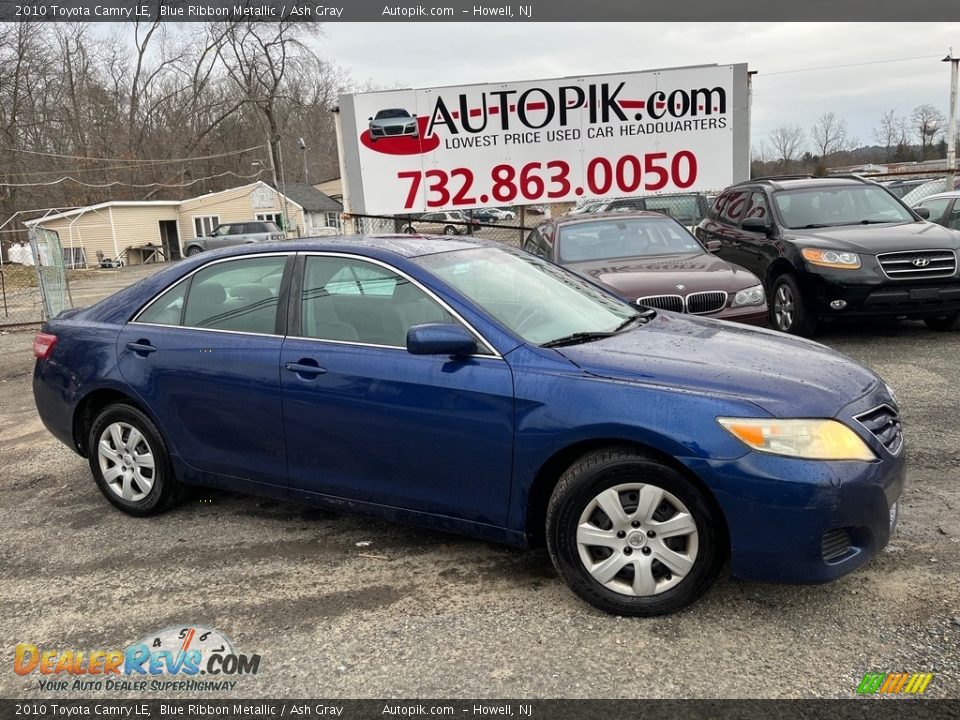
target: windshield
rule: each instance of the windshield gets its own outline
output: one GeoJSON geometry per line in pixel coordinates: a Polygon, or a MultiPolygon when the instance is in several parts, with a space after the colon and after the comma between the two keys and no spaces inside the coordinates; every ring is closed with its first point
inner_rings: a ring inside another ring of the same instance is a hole
{"type": "Polygon", "coordinates": [[[674,220],[664,217],[618,219],[614,218],[561,225],[559,232],[559,251],[561,262],[576,262],[622,258],[697,253],[704,251],[694,237],[674,220]]]}
{"type": "Polygon", "coordinates": [[[510,250],[490,247],[479,247],[424,256],[414,260],[452,287],[527,342],[538,345],[579,333],[613,333],[637,313],[637,309],[627,303],[607,294],[573,274],[538,258],[510,250]]]}
{"type": "Polygon", "coordinates": [[[785,226],[791,229],[877,223],[911,222],[915,219],[906,208],[883,188],[866,185],[818,188],[806,190],[791,190],[775,192],[773,196],[777,208],[785,226]]]}
{"type": "Polygon", "coordinates": [[[389,109],[387,110],[382,110],[377,113],[375,119],[383,119],[406,118],[410,117],[409,113],[403,109],[389,109]]]}

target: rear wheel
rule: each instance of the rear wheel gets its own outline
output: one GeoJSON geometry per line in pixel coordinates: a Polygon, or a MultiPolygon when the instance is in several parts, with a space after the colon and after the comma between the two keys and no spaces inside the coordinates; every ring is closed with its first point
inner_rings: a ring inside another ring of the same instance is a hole
{"type": "Polygon", "coordinates": [[[192,257],[202,252],[201,248],[197,246],[189,246],[184,254],[188,257],[192,257]]]}
{"type": "Polygon", "coordinates": [[[403,228],[403,232],[406,234],[415,234],[415,229],[411,226],[405,226],[407,227],[403,228]]]}
{"type": "Polygon", "coordinates": [[[958,324],[958,319],[960,319],[960,313],[954,313],[944,316],[923,319],[929,329],[936,331],[947,331],[955,329],[958,324]]]}
{"type": "Polygon", "coordinates": [[[719,519],[699,489],[673,469],[630,448],[610,448],[585,455],[564,473],[552,495],[547,512],[547,541],[552,561],[567,585],[585,601],[604,611],[621,615],[654,616],[672,612],[698,599],[717,578],[726,553],[719,519]]]}
{"type": "Polygon", "coordinates": [[[99,489],[109,502],[130,515],[144,516],[160,512],[173,505],[182,495],[182,486],[174,475],[165,444],[153,422],[137,408],[124,403],[115,403],[102,410],[90,427],[87,446],[90,466],[99,489]]]}
{"type": "Polygon", "coordinates": [[[444,234],[449,236],[458,234],[458,231],[456,227],[451,225],[449,225],[444,228],[444,234]]]}
{"type": "Polygon", "coordinates": [[[789,273],[778,276],[773,283],[770,305],[770,319],[773,327],[782,332],[803,336],[812,336],[816,329],[816,319],[811,314],[808,309],[795,276],[789,273]]]}

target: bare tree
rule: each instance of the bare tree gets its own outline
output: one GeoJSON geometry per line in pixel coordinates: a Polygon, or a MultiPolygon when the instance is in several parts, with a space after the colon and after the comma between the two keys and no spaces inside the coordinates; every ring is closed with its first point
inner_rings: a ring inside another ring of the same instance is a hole
{"type": "Polygon", "coordinates": [[[881,116],[879,124],[873,131],[873,136],[876,140],[885,150],[885,161],[889,162],[895,159],[897,148],[906,144],[908,133],[906,118],[897,113],[895,109],[891,109],[881,116]]]}
{"type": "Polygon", "coordinates": [[[828,157],[847,148],[848,139],[846,121],[838,117],[832,112],[827,112],[820,116],[809,132],[813,146],[814,154],[820,158],[820,162],[825,166],[828,157]]]}
{"type": "Polygon", "coordinates": [[[942,113],[932,105],[924,104],[914,109],[911,118],[913,129],[920,141],[920,160],[927,160],[928,150],[934,143],[935,138],[943,131],[946,122],[942,113]]]}
{"type": "Polygon", "coordinates": [[[769,133],[769,142],[774,158],[780,163],[780,171],[784,173],[790,172],[792,166],[803,150],[805,138],[803,129],[797,125],[784,125],[776,128],[769,133]]]}

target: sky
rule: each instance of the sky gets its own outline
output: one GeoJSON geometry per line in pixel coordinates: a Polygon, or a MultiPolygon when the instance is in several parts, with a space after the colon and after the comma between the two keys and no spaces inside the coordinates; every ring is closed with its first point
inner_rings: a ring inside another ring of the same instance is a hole
{"type": "Polygon", "coordinates": [[[318,53],[348,68],[356,81],[384,87],[425,87],[620,72],[686,65],[746,63],[755,71],[751,137],[755,146],[777,126],[798,124],[808,131],[821,114],[831,111],[846,120],[850,135],[862,144],[874,144],[873,131],[883,113],[894,108],[907,116],[917,105],[930,103],[946,114],[949,101],[949,64],[940,62],[953,45],[960,56],[960,24],[942,23],[688,23],[327,23],[318,53]]]}

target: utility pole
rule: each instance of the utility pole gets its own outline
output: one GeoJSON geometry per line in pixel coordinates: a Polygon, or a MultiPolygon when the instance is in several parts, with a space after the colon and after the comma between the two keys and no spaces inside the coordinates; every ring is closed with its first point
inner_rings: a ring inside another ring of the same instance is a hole
{"type": "Polygon", "coordinates": [[[299,137],[299,147],[302,152],[303,158],[304,180],[305,184],[309,184],[309,180],[307,160],[307,150],[308,148],[303,137],[299,137]]]}
{"type": "Polygon", "coordinates": [[[956,158],[957,114],[958,65],[960,58],[953,58],[951,47],[949,54],[942,61],[951,63],[951,84],[947,138],[947,168],[946,191],[953,191],[955,186],[956,158]]]}

